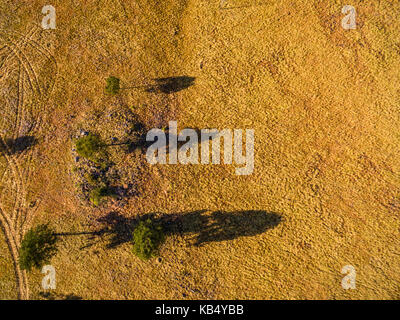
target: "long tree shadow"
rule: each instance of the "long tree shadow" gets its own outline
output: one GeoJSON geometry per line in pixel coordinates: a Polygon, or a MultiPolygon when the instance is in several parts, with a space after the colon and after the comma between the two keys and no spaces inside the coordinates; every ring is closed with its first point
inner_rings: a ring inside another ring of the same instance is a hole
{"type": "Polygon", "coordinates": [[[28,150],[37,144],[37,139],[33,136],[22,136],[14,139],[10,138],[4,140],[4,143],[0,138],[0,153],[7,153],[8,155],[19,154],[27,150],[28,150]]]}
{"type": "Polygon", "coordinates": [[[130,86],[120,88],[121,90],[138,89],[142,89],[146,92],[151,93],[162,93],[169,94],[181,91],[190,87],[195,84],[195,77],[189,77],[191,76],[179,76],[159,78],[152,79],[153,83],[149,84],[130,86]]]}
{"type": "MultiPolygon", "coordinates": [[[[165,214],[153,213],[147,214],[138,218],[127,218],[115,212],[111,212],[96,220],[104,226],[100,230],[93,232],[83,232],[77,234],[88,234],[92,235],[91,240],[95,239],[95,236],[102,236],[107,233],[110,237],[108,240],[107,248],[114,248],[131,240],[133,231],[139,222],[144,220],[151,219],[154,223],[162,225],[163,229],[167,236],[178,235],[185,237],[195,246],[200,246],[210,242],[216,242],[233,240],[240,237],[249,237],[264,233],[268,230],[276,227],[282,220],[281,215],[273,212],[269,212],[261,210],[255,210],[231,212],[218,211],[212,212],[205,210],[173,214],[165,214]]],[[[91,246],[93,242],[84,247],[85,248],[91,246]]],[[[71,234],[59,234],[62,235],[73,235],[71,234]]]]}
{"type": "Polygon", "coordinates": [[[183,76],[178,76],[174,77],[169,77],[152,79],[157,83],[155,85],[151,86],[150,86],[145,90],[148,92],[160,92],[168,94],[178,92],[182,90],[186,89],[191,86],[194,85],[195,77],[183,76]]]}
{"type": "MultiPolygon", "coordinates": [[[[187,129],[194,130],[196,133],[196,138],[192,139],[191,140],[188,136],[184,141],[181,141],[181,138],[179,134],[177,135],[173,133],[171,133],[167,130],[165,131],[167,142],[171,140],[177,141],[176,148],[178,149],[182,146],[186,144],[187,147],[190,148],[194,147],[195,145],[200,144],[206,141],[209,141],[214,138],[218,136],[218,133],[214,131],[209,131],[211,132],[207,135],[209,136],[203,135],[201,133],[201,129],[197,128],[184,128],[187,129]]],[[[169,143],[166,147],[168,152],[173,150],[169,143]]]]}
{"type": "Polygon", "coordinates": [[[229,5],[229,1],[227,0],[221,0],[220,2],[219,9],[222,10],[242,9],[247,8],[251,8],[261,6],[265,6],[270,5],[269,3],[265,3],[265,2],[249,4],[239,5],[234,6],[229,5]]]}
{"type": "Polygon", "coordinates": [[[194,240],[193,245],[200,246],[209,242],[216,242],[232,240],[241,237],[249,237],[261,234],[275,227],[281,222],[282,218],[279,214],[272,212],[268,212],[261,210],[255,210],[231,212],[217,211],[209,213],[204,210],[167,217],[174,220],[168,225],[164,225],[166,232],[170,234],[178,233],[182,235],[188,235],[190,240],[194,240]]]}
{"type": "MultiPolygon", "coordinates": [[[[201,130],[197,128],[184,128],[187,129],[191,129],[195,131],[198,137],[190,140],[187,136],[185,141],[180,141],[180,136],[165,130],[166,143],[165,147],[165,151],[168,153],[173,150],[173,148],[168,141],[172,140],[177,141],[176,148],[178,149],[185,144],[188,148],[192,148],[197,144],[201,144],[206,141],[211,140],[218,136],[218,133],[214,131],[210,131],[207,136],[201,134],[201,130]]],[[[144,129],[144,126],[140,123],[136,125],[141,128],[137,130],[135,136],[123,142],[110,145],[108,146],[118,146],[125,145],[128,153],[134,152],[135,150],[140,149],[144,153],[146,152],[147,148],[157,141],[157,139],[154,141],[147,141],[146,138],[147,133],[144,129]]]]}
{"type": "Polygon", "coordinates": [[[60,293],[44,292],[39,292],[39,296],[43,299],[48,300],[83,300],[83,298],[74,294],[64,294],[60,293]]]}

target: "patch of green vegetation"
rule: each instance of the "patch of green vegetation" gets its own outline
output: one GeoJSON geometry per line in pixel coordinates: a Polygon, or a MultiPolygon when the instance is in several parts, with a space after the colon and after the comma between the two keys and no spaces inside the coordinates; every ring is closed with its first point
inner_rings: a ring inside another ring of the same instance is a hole
{"type": "Polygon", "coordinates": [[[157,255],[159,250],[159,248],[165,239],[165,236],[162,227],[159,225],[154,223],[150,218],[145,221],[141,221],[135,229],[133,233],[132,244],[132,250],[134,254],[143,260],[147,260],[157,255]]]}
{"type": "Polygon", "coordinates": [[[106,159],[105,144],[98,135],[90,133],[88,135],[78,138],[75,142],[78,155],[92,161],[97,164],[105,163],[106,159]]]}
{"type": "Polygon", "coordinates": [[[107,146],[98,135],[90,133],[87,135],[79,138],[75,141],[76,147],[76,151],[78,155],[89,160],[95,164],[95,171],[89,172],[89,166],[84,166],[86,173],[84,173],[84,181],[81,185],[91,203],[96,206],[100,205],[102,199],[108,196],[113,196],[112,188],[109,187],[110,183],[107,177],[107,171],[112,164],[108,160],[108,154],[106,150],[107,146]]]}
{"type": "Polygon", "coordinates": [[[98,206],[101,202],[101,200],[105,197],[114,195],[113,194],[110,188],[106,186],[102,185],[104,186],[98,186],[91,190],[89,197],[90,201],[96,206],[98,206]]]}
{"type": "Polygon", "coordinates": [[[46,264],[49,263],[50,259],[56,254],[57,250],[56,244],[57,240],[56,236],[53,230],[46,224],[43,224],[29,230],[23,238],[19,252],[20,257],[19,261],[21,269],[30,271],[33,267],[39,269],[46,264]]]}
{"type": "Polygon", "coordinates": [[[87,182],[90,186],[97,186],[99,183],[99,179],[95,174],[91,173],[86,173],[85,176],[85,178],[87,182]]]}
{"type": "Polygon", "coordinates": [[[86,173],[84,177],[85,177],[86,182],[90,189],[89,194],[89,199],[92,204],[96,206],[100,205],[102,200],[106,197],[111,197],[116,195],[113,191],[113,188],[111,188],[105,172],[102,170],[95,173],[86,173]]]}
{"type": "Polygon", "coordinates": [[[118,93],[120,89],[120,80],[117,78],[113,76],[111,76],[106,79],[106,85],[105,92],[108,94],[113,96],[114,95],[118,94],[118,93]]]}
{"type": "Polygon", "coordinates": [[[75,164],[73,169],[74,175],[77,179],[77,189],[80,189],[84,200],[96,206],[100,205],[105,202],[105,197],[111,197],[118,196],[119,199],[132,196],[135,191],[133,187],[135,184],[130,181],[132,176],[126,169],[128,165],[125,160],[130,161],[130,167],[136,166],[141,160],[136,158],[137,149],[143,150],[145,143],[145,136],[146,132],[144,124],[138,120],[138,116],[133,113],[126,107],[115,108],[110,108],[104,111],[91,112],[85,121],[85,124],[79,125],[76,129],[79,135],[73,141],[74,145],[72,150],[74,154],[75,164]],[[132,157],[127,155],[135,153],[132,157]]]}

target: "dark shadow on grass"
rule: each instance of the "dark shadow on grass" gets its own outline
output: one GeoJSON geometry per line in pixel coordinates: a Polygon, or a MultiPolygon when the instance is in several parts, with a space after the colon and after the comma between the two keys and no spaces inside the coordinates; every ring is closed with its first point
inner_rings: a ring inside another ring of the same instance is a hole
{"type": "Polygon", "coordinates": [[[281,215],[276,213],[259,210],[255,210],[231,212],[217,211],[209,213],[203,210],[182,214],[178,214],[167,218],[172,219],[169,224],[163,224],[167,234],[174,234],[178,233],[182,235],[187,235],[194,241],[193,245],[200,246],[209,242],[216,242],[233,240],[240,237],[249,237],[261,234],[277,226],[282,220],[281,215]]]}
{"type": "Polygon", "coordinates": [[[43,299],[50,300],[83,300],[83,298],[79,296],[72,294],[61,294],[49,292],[39,292],[39,296],[43,299]]]}
{"type": "Polygon", "coordinates": [[[167,140],[168,146],[167,151],[172,151],[172,149],[169,149],[170,145],[169,144],[170,139],[174,141],[177,141],[177,147],[178,149],[184,145],[185,143],[188,148],[193,148],[196,144],[200,144],[208,140],[209,141],[214,138],[218,136],[218,133],[214,131],[209,133],[209,136],[203,135],[201,133],[201,129],[195,128],[184,128],[186,129],[190,129],[195,131],[197,135],[197,139],[191,139],[187,136],[185,141],[180,141],[180,136],[169,132],[167,129],[165,133],[167,140]]]}
{"type": "MultiPolygon", "coordinates": [[[[153,213],[147,214],[138,218],[127,218],[115,212],[111,212],[97,220],[104,227],[98,231],[77,233],[68,235],[90,234],[93,236],[90,240],[95,240],[96,236],[109,235],[107,248],[111,249],[123,244],[131,241],[133,231],[140,221],[151,219],[154,223],[162,225],[164,231],[167,236],[178,235],[183,237],[187,237],[191,244],[197,246],[201,246],[207,243],[233,240],[240,237],[249,237],[261,234],[277,226],[282,220],[282,216],[276,213],[259,210],[255,210],[231,212],[218,211],[212,212],[205,210],[173,214],[165,214],[153,213]]],[[[89,244],[82,248],[90,247],[93,244],[89,244]]]]}
{"type": "Polygon", "coordinates": [[[154,142],[146,142],[146,136],[147,132],[145,127],[143,123],[137,122],[133,128],[129,132],[129,138],[125,139],[124,141],[107,144],[103,145],[107,148],[110,147],[122,147],[126,153],[131,153],[135,151],[135,150],[140,149],[145,152],[147,148],[154,142]]]}
{"type": "Polygon", "coordinates": [[[247,4],[242,5],[232,6],[229,4],[229,0],[221,0],[219,5],[219,9],[222,10],[242,9],[249,8],[253,8],[261,6],[267,6],[271,4],[264,2],[259,3],[247,4]]]}
{"type": "MultiPolygon", "coordinates": [[[[210,141],[218,135],[217,133],[212,131],[208,134],[210,136],[201,135],[201,130],[197,128],[184,128],[186,129],[190,129],[194,130],[197,134],[197,138],[193,139],[189,139],[187,136],[185,141],[178,141],[179,136],[174,133],[171,133],[167,130],[165,130],[166,143],[165,150],[168,153],[173,150],[169,142],[170,140],[177,141],[176,149],[178,149],[186,143],[186,147],[191,148],[195,146],[196,144],[200,144],[208,140],[210,141]]],[[[115,144],[116,145],[126,145],[128,154],[135,151],[135,150],[140,149],[144,154],[148,147],[157,142],[157,138],[155,141],[146,141],[146,132],[144,132],[134,138],[127,141],[123,143],[115,144]]]]}
{"type": "Polygon", "coordinates": [[[174,77],[170,77],[153,79],[156,83],[155,85],[150,85],[147,89],[146,87],[146,92],[156,93],[159,92],[167,94],[178,92],[182,90],[186,89],[191,86],[194,85],[195,79],[195,77],[183,76],[178,76],[174,77]]]}
{"type": "Polygon", "coordinates": [[[55,236],[64,237],[72,236],[89,235],[99,235],[103,234],[99,231],[100,232],[76,232],[58,233],[54,233],[55,236]]]}
{"type": "Polygon", "coordinates": [[[38,142],[36,138],[32,136],[22,136],[15,139],[5,139],[4,141],[0,140],[0,153],[4,152],[8,154],[8,155],[19,154],[25,151],[30,149],[38,143],[36,142],[38,142]]]}
{"type": "Polygon", "coordinates": [[[129,86],[123,87],[119,89],[123,90],[139,89],[149,93],[162,93],[169,94],[181,91],[195,84],[195,77],[186,76],[186,75],[184,76],[180,76],[160,78],[151,79],[153,83],[141,85],[129,86]]]}

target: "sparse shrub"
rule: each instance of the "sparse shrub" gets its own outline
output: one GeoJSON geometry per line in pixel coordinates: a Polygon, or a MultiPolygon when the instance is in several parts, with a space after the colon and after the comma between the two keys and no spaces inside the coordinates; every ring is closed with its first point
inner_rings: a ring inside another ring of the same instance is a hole
{"type": "Polygon", "coordinates": [[[135,229],[133,233],[133,237],[132,241],[133,245],[132,249],[134,254],[143,260],[147,260],[154,256],[156,256],[159,248],[165,238],[165,236],[161,226],[155,224],[152,220],[148,219],[145,221],[141,221],[135,229]]]}
{"type": "Polygon", "coordinates": [[[99,180],[98,178],[95,174],[91,173],[86,173],[85,176],[84,176],[89,186],[97,186],[99,184],[99,180]]]}
{"type": "Polygon", "coordinates": [[[110,195],[109,189],[105,186],[101,186],[94,188],[90,193],[89,197],[91,202],[96,206],[98,206],[103,198],[109,195],[110,195]]]}
{"type": "Polygon", "coordinates": [[[47,224],[43,224],[29,230],[23,238],[19,252],[20,257],[19,261],[21,269],[30,271],[34,267],[40,269],[44,265],[48,263],[52,257],[56,254],[57,250],[56,242],[57,240],[56,236],[51,228],[47,224]]]}
{"type": "Polygon", "coordinates": [[[111,95],[115,95],[119,92],[120,88],[120,80],[117,78],[113,76],[111,76],[106,79],[106,86],[105,90],[107,94],[111,95]]]}
{"type": "Polygon", "coordinates": [[[92,160],[92,161],[97,163],[104,154],[103,149],[105,145],[101,140],[99,136],[90,133],[86,136],[84,136],[76,140],[76,150],[79,156],[92,160]]]}

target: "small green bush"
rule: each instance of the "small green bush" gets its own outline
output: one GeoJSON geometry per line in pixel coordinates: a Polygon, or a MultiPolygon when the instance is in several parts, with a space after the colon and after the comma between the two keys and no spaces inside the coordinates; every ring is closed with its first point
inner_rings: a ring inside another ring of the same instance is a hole
{"type": "Polygon", "coordinates": [[[105,197],[109,195],[110,194],[109,189],[105,186],[101,186],[94,188],[90,193],[89,197],[91,202],[96,206],[98,206],[100,203],[103,197],[105,197]]]}
{"type": "Polygon", "coordinates": [[[76,150],[79,156],[92,160],[92,161],[97,163],[103,155],[103,149],[105,145],[101,140],[99,136],[90,133],[86,136],[84,136],[76,140],[76,150]]]}
{"type": "Polygon", "coordinates": [[[52,257],[56,254],[57,250],[56,242],[57,238],[52,229],[46,224],[42,224],[28,231],[23,238],[19,252],[19,261],[21,269],[30,271],[34,267],[40,269],[44,265],[48,263],[52,257]]]}
{"type": "Polygon", "coordinates": [[[113,76],[111,76],[106,79],[106,86],[105,90],[107,94],[111,95],[115,95],[119,92],[120,88],[120,80],[117,78],[113,76]]]}
{"type": "Polygon", "coordinates": [[[165,236],[161,226],[156,224],[149,219],[148,220],[140,222],[133,232],[133,236],[132,241],[133,245],[132,250],[135,255],[144,260],[147,260],[154,256],[158,255],[158,250],[160,246],[164,242],[165,236]]]}
{"type": "Polygon", "coordinates": [[[99,183],[99,178],[97,177],[92,173],[87,172],[84,176],[89,186],[91,186],[96,187],[99,183]]]}

